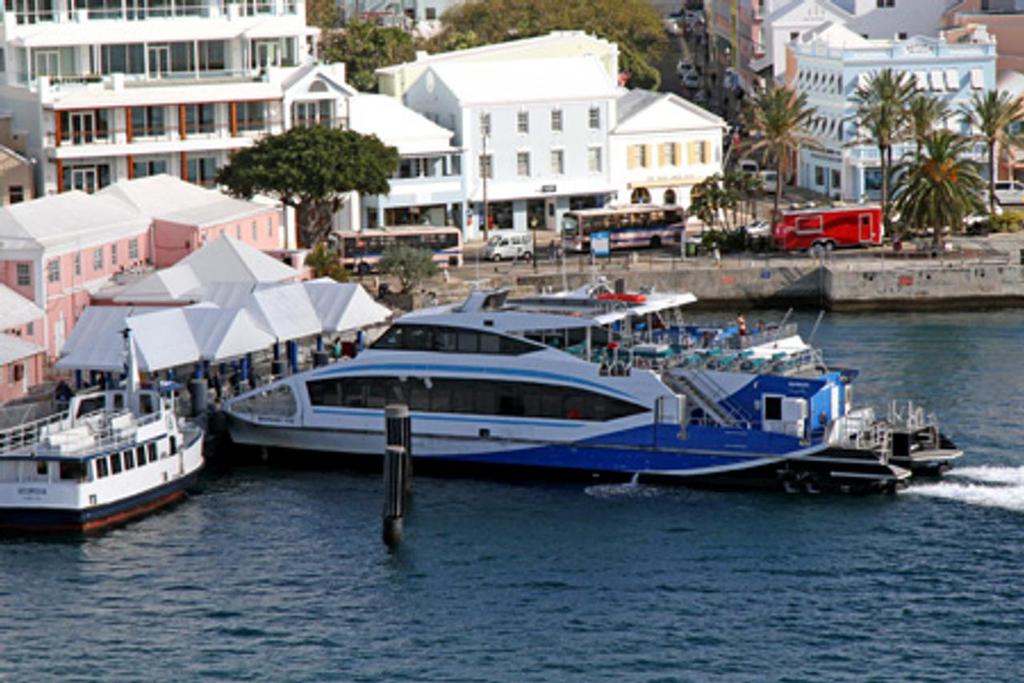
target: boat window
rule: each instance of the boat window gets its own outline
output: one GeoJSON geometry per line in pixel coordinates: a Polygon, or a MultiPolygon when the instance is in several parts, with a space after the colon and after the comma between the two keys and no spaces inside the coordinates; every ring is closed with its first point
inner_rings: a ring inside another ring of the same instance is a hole
{"type": "Polygon", "coordinates": [[[128,450],[122,453],[124,468],[125,470],[129,470],[134,469],[135,464],[133,451],[128,450]]]}
{"type": "Polygon", "coordinates": [[[144,447],[140,445],[136,447],[135,451],[136,455],[136,462],[138,466],[142,466],[146,464],[147,460],[146,459],[145,451],[144,447]]]}
{"type": "Polygon", "coordinates": [[[367,377],[363,376],[316,380],[307,383],[311,403],[316,406],[363,407],[379,409],[392,402],[405,403],[412,411],[427,412],[602,421],[612,420],[648,411],[645,407],[596,392],[572,387],[528,382],[443,378],[432,378],[425,382],[422,378],[411,378],[404,381],[396,377],[367,377]]]}
{"type": "Polygon", "coordinates": [[[48,461],[36,461],[36,471],[37,475],[44,476],[48,474],[48,461]]]}
{"type": "Polygon", "coordinates": [[[402,324],[393,326],[373,344],[372,348],[379,350],[400,350],[491,354],[498,355],[520,355],[538,350],[540,347],[528,341],[489,332],[440,326],[402,324]]]}
{"type": "Polygon", "coordinates": [[[764,396],[764,420],[782,420],[782,397],[776,396],[764,396]]]}
{"type": "Polygon", "coordinates": [[[122,471],[122,465],[121,460],[119,452],[118,454],[109,455],[110,470],[112,475],[116,475],[122,471]]]}
{"type": "Polygon", "coordinates": [[[146,446],[148,457],[149,462],[155,462],[158,458],[157,446],[155,442],[149,442],[146,446]]]}
{"type": "Polygon", "coordinates": [[[115,393],[112,398],[113,398],[113,411],[120,411],[124,409],[125,405],[124,394],[122,393],[115,393]]]}
{"type": "Polygon", "coordinates": [[[107,459],[104,457],[95,460],[95,464],[96,476],[97,479],[102,478],[108,476],[108,466],[107,459]]]}
{"type": "Polygon", "coordinates": [[[105,397],[101,395],[81,399],[76,414],[77,417],[104,410],[105,406],[105,397]]]}
{"type": "Polygon", "coordinates": [[[170,450],[170,454],[173,455],[177,454],[178,450],[177,440],[175,436],[170,436],[169,439],[170,450]]]}
{"type": "Polygon", "coordinates": [[[147,415],[155,412],[153,395],[148,393],[143,393],[139,395],[139,406],[141,415],[147,415]]]}

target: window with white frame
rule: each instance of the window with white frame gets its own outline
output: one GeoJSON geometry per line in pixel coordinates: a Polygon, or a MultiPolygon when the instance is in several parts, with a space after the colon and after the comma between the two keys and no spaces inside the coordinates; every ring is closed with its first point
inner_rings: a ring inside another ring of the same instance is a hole
{"type": "Polygon", "coordinates": [[[102,270],[104,266],[104,259],[103,252],[102,248],[98,248],[93,251],[93,270],[96,271],[102,270]]]}
{"type": "Polygon", "coordinates": [[[517,152],[517,172],[519,176],[524,176],[528,177],[530,174],[530,152],[517,152]]]}
{"type": "Polygon", "coordinates": [[[551,151],[550,159],[551,165],[551,171],[552,175],[562,175],[564,172],[564,150],[556,149],[551,151]]]}
{"type": "Polygon", "coordinates": [[[139,258],[139,243],[138,238],[134,238],[129,240],[128,247],[128,255],[130,260],[134,260],[139,258]]]}
{"type": "Polygon", "coordinates": [[[480,173],[481,177],[490,179],[493,178],[493,158],[491,154],[487,154],[485,155],[480,155],[479,159],[480,173]]]}
{"type": "Polygon", "coordinates": [[[31,276],[30,265],[25,263],[19,263],[16,267],[16,279],[17,285],[23,287],[31,285],[31,276]]]}
{"type": "Polygon", "coordinates": [[[47,261],[47,278],[48,282],[54,283],[60,281],[60,262],[58,257],[47,261]]]}
{"type": "Polygon", "coordinates": [[[118,264],[118,247],[117,243],[112,244],[110,249],[111,253],[111,264],[116,267],[118,264]]]}
{"type": "Polygon", "coordinates": [[[73,274],[76,276],[81,276],[82,272],[81,259],[81,253],[76,251],[73,255],[73,274]]]}
{"type": "Polygon", "coordinates": [[[526,111],[519,111],[517,114],[517,133],[529,133],[529,113],[526,111]]]}
{"type": "Polygon", "coordinates": [[[590,107],[588,115],[588,124],[590,129],[600,129],[601,125],[600,120],[600,109],[597,107],[590,107]]]}
{"type": "Polygon", "coordinates": [[[551,110],[551,130],[554,132],[561,132],[563,129],[563,115],[562,110],[557,108],[551,110]]]}
{"type": "Polygon", "coordinates": [[[486,112],[481,112],[479,116],[479,126],[481,135],[489,135],[491,132],[491,118],[490,113],[486,112]]]}
{"type": "Polygon", "coordinates": [[[602,172],[602,151],[601,147],[588,147],[588,172],[602,172]]]}

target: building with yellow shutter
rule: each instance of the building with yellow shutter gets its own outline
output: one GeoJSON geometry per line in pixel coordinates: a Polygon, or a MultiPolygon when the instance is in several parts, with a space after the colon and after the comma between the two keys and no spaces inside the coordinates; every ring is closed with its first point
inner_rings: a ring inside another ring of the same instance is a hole
{"type": "Polygon", "coordinates": [[[630,90],[623,93],[617,100],[617,123],[609,137],[609,165],[619,204],[635,204],[644,203],[689,206],[692,187],[707,177],[722,171],[722,140],[726,125],[723,119],[672,93],[661,93],[642,90],[630,90]]]}

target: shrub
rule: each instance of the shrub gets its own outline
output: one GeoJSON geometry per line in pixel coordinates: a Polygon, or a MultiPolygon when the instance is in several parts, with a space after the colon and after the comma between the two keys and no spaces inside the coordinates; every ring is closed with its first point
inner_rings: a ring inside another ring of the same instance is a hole
{"type": "Polygon", "coordinates": [[[430,251],[400,245],[387,248],[384,252],[379,264],[379,270],[383,273],[398,278],[402,293],[408,291],[423,281],[435,276],[438,272],[438,268],[430,251]]]}

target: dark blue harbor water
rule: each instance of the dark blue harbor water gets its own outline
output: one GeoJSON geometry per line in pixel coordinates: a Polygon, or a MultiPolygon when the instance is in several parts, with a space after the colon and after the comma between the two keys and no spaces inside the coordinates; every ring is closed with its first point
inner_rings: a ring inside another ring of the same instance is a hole
{"type": "MultiPolygon", "coordinates": [[[[891,395],[925,399],[969,453],[957,475],[888,497],[852,498],[697,492],[629,485],[595,486],[416,479],[413,512],[402,551],[391,555],[379,544],[381,487],[378,475],[251,466],[206,477],[202,492],[173,509],[98,537],[75,541],[0,540],[0,681],[87,680],[436,681],[1018,681],[1024,671],[1024,410],[1022,406],[1024,313],[998,312],[945,315],[830,316],[816,336],[833,364],[864,368],[858,399],[875,401],[891,395]]],[[[801,316],[805,335],[814,320],[801,316]]]]}

